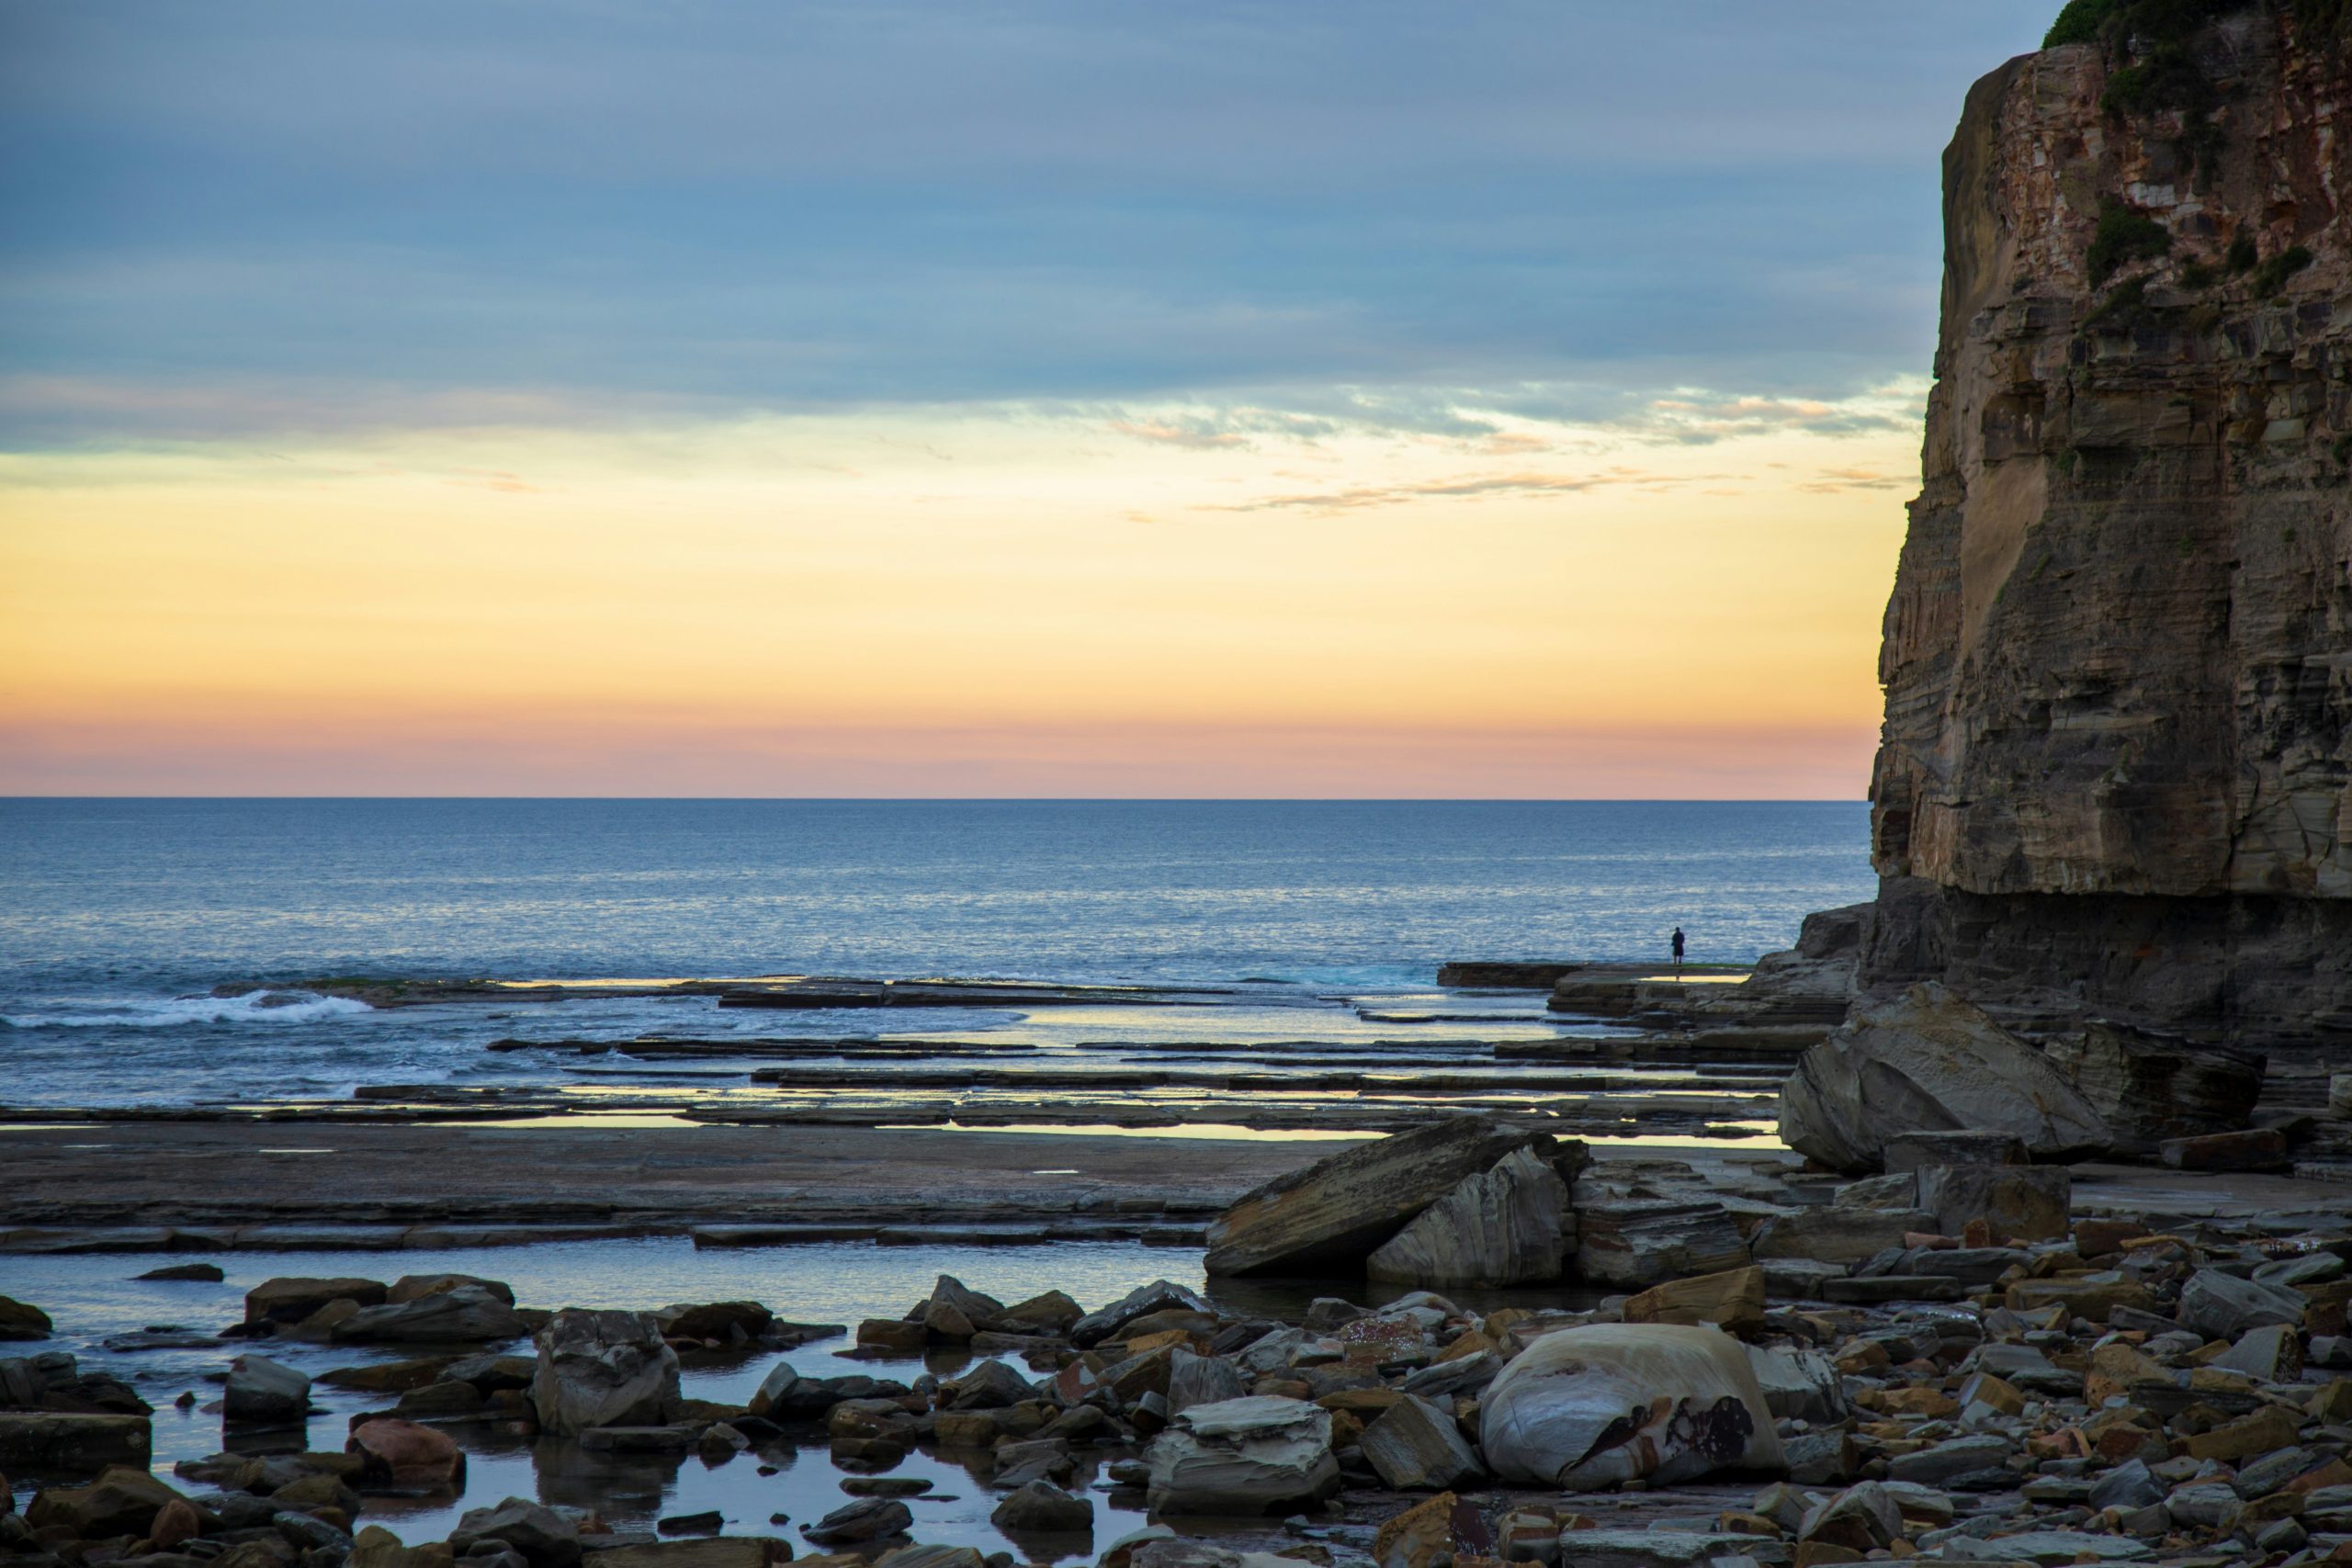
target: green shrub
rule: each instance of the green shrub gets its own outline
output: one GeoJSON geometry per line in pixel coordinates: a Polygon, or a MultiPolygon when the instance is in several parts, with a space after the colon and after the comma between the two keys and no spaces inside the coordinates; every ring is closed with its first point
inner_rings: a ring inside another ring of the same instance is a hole
{"type": "Polygon", "coordinates": [[[2103,284],[2118,268],[2132,262],[2164,256],[2170,249],[2170,234],[2160,222],[2110,197],[2103,198],[2097,228],[2086,255],[2087,273],[2094,287],[2103,284]]]}
{"type": "Polygon", "coordinates": [[[2254,274],[2253,288],[2257,298],[2267,298],[2277,293],[2282,287],[2287,278],[2309,266],[2313,259],[2311,251],[2299,243],[2263,262],[2254,274]]]}
{"type": "Polygon", "coordinates": [[[2086,325],[2109,325],[2119,328],[2128,327],[2139,320],[2147,309],[2145,299],[2146,276],[2132,278],[2116,288],[2088,315],[2086,325]]]}
{"type": "Polygon", "coordinates": [[[2067,0],[2045,35],[2041,44],[2044,49],[2076,43],[2095,42],[2098,40],[2102,24],[2115,8],[2116,0],[2067,0]]]}
{"type": "Polygon", "coordinates": [[[2225,254],[2224,261],[2229,273],[2241,274],[2252,269],[2258,260],[2258,252],[2255,242],[2250,234],[2241,232],[2232,242],[2225,254]]]}
{"type": "Polygon", "coordinates": [[[2179,278],[2183,287],[2189,289],[2202,289],[2211,287],[2220,277],[2220,269],[2211,263],[2197,261],[2184,265],[2179,278]]]}

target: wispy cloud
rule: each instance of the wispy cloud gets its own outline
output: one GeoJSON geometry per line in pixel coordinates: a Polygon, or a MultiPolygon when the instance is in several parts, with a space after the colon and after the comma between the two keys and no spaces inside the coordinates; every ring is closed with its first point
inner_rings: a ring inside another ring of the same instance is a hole
{"type": "Polygon", "coordinates": [[[1911,487],[1917,480],[1911,476],[1888,474],[1873,469],[1853,467],[1821,468],[1813,479],[1798,482],[1794,489],[1814,493],[1838,493],[1854,491],[1900,490],[1911,487]]]}
{"type": "Polygon", "coordinates": [[[1316,493],[1284,493],[1202,510],[1256,512],[1285,510],[1331,513],[1405,504],[1432,500],[1577,493],[1612,488],[1664,490],[1707,480],[1721,480],[1724,475],[1683,476],[1616,467],[1598,473],[1569,475],[1527,472],[1357,486],[1316,493]]]}

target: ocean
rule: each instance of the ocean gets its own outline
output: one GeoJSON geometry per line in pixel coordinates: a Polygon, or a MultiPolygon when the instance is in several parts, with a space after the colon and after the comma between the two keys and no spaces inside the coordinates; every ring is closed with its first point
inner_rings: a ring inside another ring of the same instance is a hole
{"type": "MultiPolygon", "coordinates": [[[[158,1105],[334,1098],[367,1082],[492,1081],[546,1070],[518,1056],[484,1061],[484,1043],[518,1028],[512,1014],[442,1007],[381,1010],[299,988],[323,976],[624,978],[789,974],[1247,986],[1260,1000],[1375,999],[1429,992],[1439,963],[1458,958],[1663,960],[1670,930],[1687,931],[1692,961],[1746,961],[1790,943],[1804,913],[1871,895],[1863,803],[277,800],[0,800],[0,1105],[158,1105]]],[[[575,1037],[744,1027],[707,998],[563,1002],[563,1031],[575,1037]]],[[[872,1014],[795,1016],[796,1032],[871,1030],[872,1014]]],[[[929,1021],[940,1027],[1017,1030],[1024,1021],[1000,1013],[929,1021]]]]}

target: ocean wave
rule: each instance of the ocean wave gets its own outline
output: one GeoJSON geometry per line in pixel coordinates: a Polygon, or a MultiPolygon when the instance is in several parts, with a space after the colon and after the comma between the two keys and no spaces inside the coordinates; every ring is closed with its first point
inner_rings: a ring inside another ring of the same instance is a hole
{"type": "Polygon", "coordinates": [[[33,1004],[32,1010],[0,1015],[0,1021],[17,1030],[95,1028],[145,1029],[225,1023],[294,1024],[363,1014],[373,1010],[366,1002],[300,990],[257,989],[234,996],[189,996],[167,998],[66,998],[33,1004]]]}

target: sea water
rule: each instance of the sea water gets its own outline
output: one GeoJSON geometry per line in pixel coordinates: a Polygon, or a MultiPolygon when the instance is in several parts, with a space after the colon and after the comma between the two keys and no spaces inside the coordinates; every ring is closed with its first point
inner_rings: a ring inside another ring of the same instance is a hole
{"type": "MultiPolygon", "coordinates": [[[[1034,802],[15,799],[0,801],[0,1104],[126,1105],[339,1096],[358,1083],[433,1081],[481,1069],[483,1044],[516,1025],[484,1008],[376,1009],[299,987],[329,976],[600,978],[806,974],[1252,986],[1260,1000],[1345,994],[1359,1000],[1426,990],[1449,958],[1664,960],[1670,930],[1684,929],[1693,962],[1744,962],[1792,942],[1804,913],[1870,897],[1866,807],[1859,802],[1034,802]]],[[[582,1037],[776,1025],[774,1016],[726,1014],[702,998],[565,1003],[563,1031],[582,1037]]],[[[873,1015],[794,1015],[793,1032],[871,1029],[873,1015]]],[[[1014,1027],[1020,1019],[995,1013],[927,1021],[957,1030],[1014,1027]]]]}

